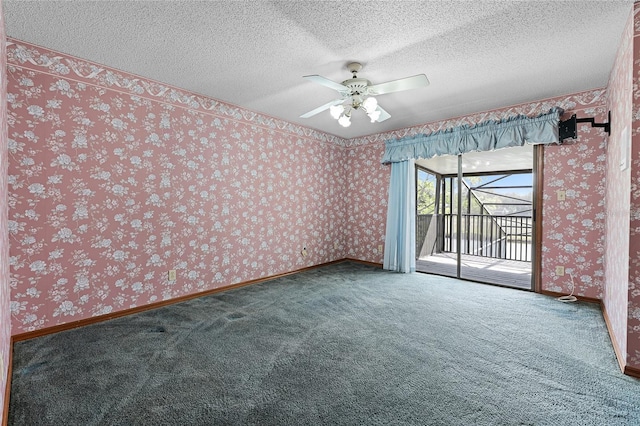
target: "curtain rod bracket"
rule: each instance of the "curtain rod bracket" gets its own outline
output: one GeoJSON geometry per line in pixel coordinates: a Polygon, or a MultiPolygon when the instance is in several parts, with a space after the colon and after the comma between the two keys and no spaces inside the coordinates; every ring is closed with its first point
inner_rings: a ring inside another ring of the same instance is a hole
{"type": "Polygon", "coordinates": [[[608,112],[608,123],[596,123],[594,117],[588,118],[576,118],[575,114],[568,119],[560,122],[558,127],[559,133],[559,137],[561,141],[568,138],[575,139],[577,138],[577,123],[590,123],[592,127],[599,127],[603,128],[605,132],[609,135],[611,134],[611,111],[608,112]]]}

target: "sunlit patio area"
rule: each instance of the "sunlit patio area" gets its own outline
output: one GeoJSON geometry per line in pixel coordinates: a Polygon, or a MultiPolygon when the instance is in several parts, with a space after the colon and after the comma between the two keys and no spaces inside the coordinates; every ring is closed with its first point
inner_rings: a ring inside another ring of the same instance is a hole
{"type": "MultiPolygon", "coordinates": [[[[530,290],[532,286],[531,262],[508,260],[461,254],[461,261],[460,278],[470,280],[530,290]]],[[[457,272],[457,255],[453,253],[440,253],[416,259],[416,270],[420,272],[426,272],[441,275],[455,277],[457,272]]]]}

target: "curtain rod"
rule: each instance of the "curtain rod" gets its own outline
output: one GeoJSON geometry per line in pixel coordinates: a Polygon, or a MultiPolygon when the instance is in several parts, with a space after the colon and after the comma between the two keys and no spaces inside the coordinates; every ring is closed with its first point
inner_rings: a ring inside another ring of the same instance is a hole
{"type": "Polygon", "coordinates": [[[575,114],[568,119],[560,122],[558,128],[559,133],[559,137],[561,141],[568,138],[573,139],[577,139],[577,123],[590,123],[592,127],[599,127],[603,128],[605,132],[609,135],[611,134],[611,111],[608,112],[608,123],[596,123],[594,117],[580,118],[576,118],[575,114]]]}

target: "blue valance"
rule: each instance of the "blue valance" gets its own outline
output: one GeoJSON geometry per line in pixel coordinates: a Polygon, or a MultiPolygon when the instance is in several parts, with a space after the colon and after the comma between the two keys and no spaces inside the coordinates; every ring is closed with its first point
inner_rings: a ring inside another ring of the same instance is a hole
{"type": "Polygon", "coordinates": [[[560,143],[558,127],[563,110],[559,108],[553,108],[548,113],[533,117],[529,117],[521,115],[498,121],[492,120],[480,123],[472,126],[466,125],[440,131],[429,134],[423,134],[387,141],[385,145],[385,151],[382,163],[392,163],[421,158],[426,159],[441,155],[456,155],[476,151],[489,151],[508,147],[521,146],[526,143],[533,144],[560,143]]]}

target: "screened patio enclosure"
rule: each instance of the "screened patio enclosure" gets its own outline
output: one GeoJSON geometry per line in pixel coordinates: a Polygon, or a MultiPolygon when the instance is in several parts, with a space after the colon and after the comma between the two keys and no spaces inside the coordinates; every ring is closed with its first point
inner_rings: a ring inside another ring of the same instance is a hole
{"type": "Polygon", "coordinates": [[[424,272],[525,289],[532,289],[532,261],[534,257],[534,207],[533,146],[524,146],[496,151],[467,153],[460,156],[445,156],[416,161],[416,270],[424,272]]]}

